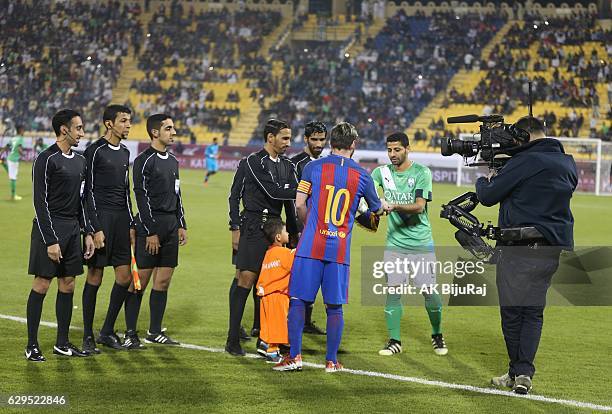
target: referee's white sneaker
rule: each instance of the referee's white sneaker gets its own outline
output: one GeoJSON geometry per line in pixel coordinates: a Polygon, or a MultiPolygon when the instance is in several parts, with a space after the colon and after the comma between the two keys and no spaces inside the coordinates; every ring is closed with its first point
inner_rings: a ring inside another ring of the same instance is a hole
{"type": "Polygon", "coordinates": [[[398,341],[394,339],[389,339],[389,340],[385,347],[377,352],[382,356],[390,356],[392,355],[401,353],[402,351],[401,341],[398,341]]]}
{"type": "Polygon", "coordinates": [[[443,356],[447,354],[448,353],[448,349],[445,343],[443,335],[441,333],[439,334],[435,334],[431,336],[432,340],[431,339],[433,349],[436,354],[436,355],[443,356]]]}

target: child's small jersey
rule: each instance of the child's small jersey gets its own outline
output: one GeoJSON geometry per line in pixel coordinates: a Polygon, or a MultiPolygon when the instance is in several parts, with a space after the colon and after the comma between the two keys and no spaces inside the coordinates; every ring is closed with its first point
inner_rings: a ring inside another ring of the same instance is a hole
{"type": "Polygon", "coordinates": [[[276,246],[272,246],[266,252],[257,285],[257,295],[262,296],[277,292],[288,294],[288,290],[290,274],[295,254],[295,249],[292,250],[284,247],[276,246]]]}

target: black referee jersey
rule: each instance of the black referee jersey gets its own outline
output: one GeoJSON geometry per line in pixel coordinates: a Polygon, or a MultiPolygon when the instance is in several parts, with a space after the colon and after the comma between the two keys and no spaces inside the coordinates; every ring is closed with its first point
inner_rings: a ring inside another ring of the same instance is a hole
{"type": "Polygon", "coordinates": [[[47,246],[58,244],[61,237],[67,237],[59,231],[56,221],[78,220],[81,229],[83,229],[87,219],[83,203],[83,197],[86,166],[85,158],[74,151],[64,155],[57,144],[53,144],[38,155],[32,167],[33,193],[33,199],[36,217],[35,222],[41,234],[43,243],[47,246]]]}
{"type": "Polygon", "coordinates": [[[130,216],[130,220],[133,224],[132,206],[129,185],[129,161],[130,153],[126,146],[120,143],[117,147],[104,138],[100,138],[85,150],[84,155],[87,162],[87,171],[85,188],[88,216],[88,231],[94,233],[100,231],[103,227],[97,214],[97,210],[127,211],[130,216]]]}
{"type": "Polygon", "coordinates": [[[179,227],[186,229],[186,225],[180,187],[179,164],[175,156],[169,152],[160,152],[151,147],[137,156],[133,163],[134,191],[139,212],[138,218],[148,236],[159,234],[160,230],[156,221],[156,216],[174,214],[177,218],[179,227]]]}
{"type": "Polygon", "coordinates": [[[244,181],[242,199],[246,214],[252,213],[261,214],[266,211],[270,216],[280,216],[284,205],[286,215],[287,229],[290,234],[297,234],[297,226],[295,204],[296,191],[298,183],[294,165],[290,159],[285,156],[279,155],[274,161],[269,155],[267,150],[263,149],[258,152],[250,154],[245,161],[244,181]]]}
{"type": "Polygon", "coordinates": [[[303,170],[307,163],[314,159],[306,152],[304,151],[300,153],[291,158],[291,161],[295,164],[298,182],[301,178],[303,170]]]}

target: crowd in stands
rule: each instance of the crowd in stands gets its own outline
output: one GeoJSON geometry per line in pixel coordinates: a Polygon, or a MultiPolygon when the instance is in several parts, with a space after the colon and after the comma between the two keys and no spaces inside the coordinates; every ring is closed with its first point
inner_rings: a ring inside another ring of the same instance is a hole
{"type": "MultiPolygon", "coordinates": [[[[589,108],[597,119],[600,115],[600,98],[597,91],[597,83],[608,83],[608,90],[612,84],[612,72],[608,63],[609,56],[612,52],[612,32],[604,30],[596,24],[596,15],[584,13],[563,17],[546,18],[526,13],[522,24],[516,23],[511,27],[501,43],[494,47],[490,55],[481,61],[475,60],[471,61],[468,69],[480,69],[488,71],[486,75],[471,93],[465,94],[452,89],[445,104],[455,103],[484,104],[492,105],[495,113],[511,114],[519,104],[525,106],[528,102],[528,80],[532,81],[533,104],[555,102],[569,108],[589,108]],[[583,50],[584,42],[599,42],[607,48],[607,56],[599,56],[595,48],[588,54],[583,50]],[[532,60],[528,50],[535,42],[539,42],[536,59],[532,60]],[[529,69],[540,74],[536,76],[528,76],[529,69]],[[577,50],[563,48],[563,46],[577,46],[577,50]]],[[[558,132],[562,136],[577,136],[584,122],[583,115],[578,115],[574,109],[556,122],[556,115],[549,125],[549,131],[558,132]]]]}
{"type": "MultiPolygon", "coordinates": [[[[257,101],[263,110],[260,118],[277,117],[288,121],[297,135],[308,121],[316,119],[331,125],[343,119],[356,125],[365,148],[380,148],[387,133],[406,129],[421,111],[447,84],[457,69],[486,70],[486,75],[470,94],[451,90],[443,105],[462,103],[486,105],[484,112],[508,114],[528,102],[527,70],[538,74],[530,77],[536,107],[546,102],[555,102],[569,108],[562,116],[548,110],[544,115],[550,136],[578,136],[582,127],[589,126],[590,136],[610,140],[611,109],[602,107],[597,85],[607,84],[608,102],[612,102],[612,70],[608,61],[612,51],[612,33],[597,26],[595,14],[576,14],[550,19],[526,13],[521,24],[514,24],[488,57],[480,58],[481,51],[507,18],[499,12],[491,15],[440,13],[407,16],[402,10],[387,20],[383,29],[374,37],[365,39],[363,52],[356,56],[344,55],[346,42],[288,42],[278,50],[271,51],[271,62],[259,55],[264,36],[270,34],[281,20],[280,12],[244,10],[230,13],[227,9],[195,12],[193,7],[177,0],[159,6],[144,31],[137,20],[141,12],[139,4],[112,0],[105,2],[18,1],[0,0],[0,51],[0,118],[26,125],[27,130],[50,131],[50,115],[65,106],[80,110],[86,123],[98,123],[104,107],[110,103],[112,89],[121,73],[122,59],[132,47],[145,78],[133,81],[130,88],[145,96],[136,106],[135,120],[159,111],[173,113],[184,135],[192,135],[192,127],[205,125],[211,131],[227,134],[241,113],[236,104],[245,99],[257,101]],[[242,97],[234,86],[221,105],[204,83],[236,84],[246,78],[252,95],[242,97]],[[600,43],[608,54],[584,46],[586,42],[600,43]],[[283,71],[274,71],[272,62],[280,62],[283,71]],[[538,41],[536,57],[528,51],[538,41]]],[[[432,132],[418,130],[414,138],[436,148],[443,137],[457,136],[462,130],[450,130],[436,119],[429,127],[432,132]]],[[[370,25],[377,12],[373,7],[356,13],[355,21],[370,25]]],[[[253,140],[262,141],[260,129],[253,140]]],[[[361,25],[356,38],[361,41],[361,25]]]]}
{"type": "Polygon", "coordinates": [[[127,54],[129,45],[138,40],[139,26],[136,16],[141,12],[138,5],[125,2],[112,1],[103,3],[89,2],[24,1],[2,0],[0,4],[0,48],[2,52],[0,66],[0,118],[24,125],[26,130],[50,131],[50,115],[62,108],[70,107],[80,111],[86,124],[100,123],[102,110],[111,100],[112,89],[120,73],[122,64],[121,56],[127,54]]]}
{"type": "MultiPolygon", "coordinates": [[[[186,11],[180,1],[174,1],[167,8],[162,4],[154,14],[148,28],[144,48],[138,62],[138,68],[146,73],[144,79],[132,83],[131,88],[142,94],[156,94],[156,99],[145,104],[147,113],[163,109],[176,110],[178,122],[188,129],[196,125],[206,125],[210,131],[227,132],[231,129],[231,118],[239,116],[240,110],[232,106],[224,107],[210,106],[215,99],[213,90],[203,90],[202,82],[214,82],[234,84],[240,81],[239,68],[244,65],[251,67],[259,61],[258,54],[264,37],[270,33],[281,18],[280,13],[245,10],[231,13],[227,10],[194,12],[193,5],[186,11]],[[164,87],[163,80],[173,80],[171,86],[164,87]],[[173,68],[171,77],[166,74],[169,68],[173,68]]],[[[240,102],[238,91],[230,91],[225,102],[232,104],[240,102]]]]}
{"type": "MultiPolygon", "coordinates": [[[[466,14],[458,17],[449,13],[437,13],[430,17],[422,15],[408,16],[401,9],[395,16],[387,20],[386,25],[377,36],[366,40],[364,52],[354,59],[348,58],[342,54],[339,46],[330,42],[302,47],[280,49],[276,55],[285,65],[284,75],[278,87],[279,91],[285,97],[270,105],[261,117],[274,116],[288,120],[294,129],[300,130],[306,122],[315,119],[331,124],[341,119],[354,123],[368,148],[381,147],[386,132],[406,129],[412,121],[437,93],[445,88],[449,80],[461,64],[461,59],[468,51],[477,56],[505,20],[501,16],[466,14]],[[465,32],[465,37],[456,35],[465,32]]],[[[254,138],[261,140],[260,131],[256,131],[254,138]]]]}

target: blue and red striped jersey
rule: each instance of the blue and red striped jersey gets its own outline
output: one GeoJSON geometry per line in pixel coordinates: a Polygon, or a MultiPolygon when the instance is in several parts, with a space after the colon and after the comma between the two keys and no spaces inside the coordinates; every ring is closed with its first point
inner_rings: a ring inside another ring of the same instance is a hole
{"type": "Polygon", "coordinates": [[[337,155],[332,154],[309,162],[304,168],[298,187],[298,191],[308,195],[307,204],[307,217],[297,250],[296,256],[304,257],[346,264],[350,264],[350,245],[355,215],[362,197],[366,200],[371,211],[378,211],[382,206],[377,194],[373,181],[368,172],[351,159],[337,155]]]}

